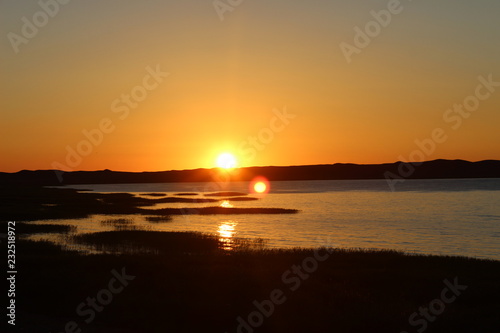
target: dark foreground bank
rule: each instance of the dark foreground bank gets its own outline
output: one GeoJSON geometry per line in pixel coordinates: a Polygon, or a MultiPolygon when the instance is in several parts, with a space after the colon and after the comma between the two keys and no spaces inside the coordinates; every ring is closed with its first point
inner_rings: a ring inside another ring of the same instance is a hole
{"type": "MultiPolygon", "coordinates": [[[[15,299],[15,327],[8,324],[9,316],[2,315],[2,332],[153,332],[397,332],[500,332],[500,262],[457,257],[419,256],[387,251],[318,249],[268,250],[260,240],[233,239],[229,245],[227,239],[196,233],[171,233],[129,229],[127,219],[111,219],[102,222],[116,225],[118,231],[72,235],[71,227],[58,224],[42,225],[29,224],[32,219],[88,218],[92,214],[114,215],[141,214],[154,218],[152,223],[168,223],[170,215],[177,211],[152,210],[155,204],[167,200],[179,200],[189,208],[190,199],[159,196],[138,197],[127,194],[80,193],[74,190],[25,187],[0,187],[0,236],[5,236],[9,221],[16,221],[15,266],[17,271],[15,282],[4,280],[5,291],[13,289],[8,300],[15,299]],[[121,254],[103,254],[87,255],[66,251],[51,243],[24,241],[24,235],[45,232],[67,234],[73,244],[121,254]]],[[[243,211],[248,214],[294,213],[277,209],[273,211],[243,211]]],[[[0,239],[3,253],[7,254],[7,238],[0,239]]],[[[216,208],[211,213],[221,214],[221,208],[216,208]]],[[[4,297],[3,310],[8,307],[4,297]]]]}
{"type": "MultiPolygon", "coordinates": [[[[319,249],[272,250],[243,248],[229,253],[220,249],[217,239],[205,235],[181,233],[151,233],[148,243],[143,245],[157,250],[156,254],[86,255],[63,251],[51,243],[17,241],[16,331],[23,332],[400,332],[498,332],[500,328],[500,285],[500,262],[457,257],[418,256],[389,251],[375,251],[319,249]]],[[[111,239],[108,234],[80,238],[84,242],[102,241],[106,244],[125,242],[122,238],[111,239]]]]}

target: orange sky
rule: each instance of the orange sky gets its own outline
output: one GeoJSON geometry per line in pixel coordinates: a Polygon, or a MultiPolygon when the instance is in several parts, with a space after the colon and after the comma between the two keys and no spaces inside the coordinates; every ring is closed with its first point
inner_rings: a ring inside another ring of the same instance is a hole
{"type": "Polygon", "coordinates": [[[50,8],[52,16],[45,21],[39,3],[8,0],[0,4],[1,26],[6,36],[2,39],[1,68],[0,171],[14,172],[23,169],[40,169],[149,171],[214,167],[217,156],[224,151],[237,156],[239,166],[317,164],[344,162],[361,163],[379,163],[413,159],[457,158],[471,160],[500,159],[500,62],[500,4],[496,1],[440,1],[438,5],[428,1],[403,2],[389,13],[388,1],[298,1],[246,1],[230,10],[218,12],[211,1],[76,1],[50,8]],[[356,27],[373,29],[365,38],[357,36],[356,27]],[[36,33],[23,25],[39,19],[36,33]],[[442,129],[442,136],[433,139],[432,132],[442,129]],[[345,50],[358,50],[348,56],[345,50]]]}

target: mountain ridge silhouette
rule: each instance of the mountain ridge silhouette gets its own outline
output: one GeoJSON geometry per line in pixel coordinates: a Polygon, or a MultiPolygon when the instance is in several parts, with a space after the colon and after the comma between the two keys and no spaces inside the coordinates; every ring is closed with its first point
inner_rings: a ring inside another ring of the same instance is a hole
{"type": "Polygon", "coordinates": [[[35,185],[53,186],[58,185],[94,184],[135,183],[190,182],[203,182],[248,181],[257,176],[263,176],[271,181],[284,180],[330,180],[383,179],[390,177],[406,179],[436,179],[459,178],[500,178],[500,160],[487,160],[476,162],[471,162],[463,160],[452,160],[438,159],[436,160],[417,163],[413,162],[400,162],[377,164],[360,164],[346,163],[286,166],[264,166],[239,168],[229,171],[222,170],[217,168],[209,169],[172,170],[168,171],[146,172],[133,172],[113,171],[108,169],[93,171],[78,171],[64,172],[56,170],[24,170],[13,173],[0,172],[0,184],[35,185]]]}

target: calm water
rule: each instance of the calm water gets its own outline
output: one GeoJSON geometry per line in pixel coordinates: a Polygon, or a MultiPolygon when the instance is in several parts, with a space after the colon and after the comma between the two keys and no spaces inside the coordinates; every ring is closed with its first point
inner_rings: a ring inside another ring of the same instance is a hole
{"type": "MultiPolygon", "coordinates": [[[[267,239],[270,247],[312,247],[324,245],[352,248],[372,248],[395,249],[418,253],[461,255],[500,260],[500,179],[464,179],[460,180],[408,180],[396,185],[397,192],[391,192],[386,180],[326,181],[284,181],[271,183],[271,192],[257,201],[239,202],[229,202],[235,207],[272,207],[301,209],[300,213],[291,215],[254,215],[174,216],[173,221],[165,223],[149,223],[141,216],[93,216],[87,219],[73,220],[41,221],[37,223],[59,223],[76,225],[79,232],[113,230],[112,226],[102,226],[101,221],[105,219],[127,218],[133,220],[135,224],[152,230],[175,231],[198,231],[216,234],[229,241],[233,237],[257,237],[267,239]]],[[[187,183],[124,184],[104,185],[78,185],[73,188],[88,189],[100,192],[128,192],[137,195],[150,192],[164,192],[170,195],[177,192],[211,192],[225,190],[248,192],[248,182],[238,182],[229,184],[187,183]]],[[[159,204],[154,208],[212,206],[215,204],[172,204],[159,204]]],[[[37,238],[50,237],[55,240],[57,235],[38,235],[37,238]]]]}

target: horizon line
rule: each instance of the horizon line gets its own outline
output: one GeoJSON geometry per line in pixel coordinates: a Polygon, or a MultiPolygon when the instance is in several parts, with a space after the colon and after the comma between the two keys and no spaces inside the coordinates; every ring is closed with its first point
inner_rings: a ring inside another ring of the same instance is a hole
{"type": "MultiPolygon", "coordinates": [[[[389,165],[399,163],[419,164],[440,161],[458,161],[472,163],[476,163],[492,161],[500,161],[495,159],[488,159],[475,161],[471,161],[457,158],[458,159],[445,159],[441,158],[439,159],[420,161],[401,161],[401,160],[393,162],[377,163],[362,163],[340,162],[330,164],[326,163],[315,164],[279,165],[254,166],[238,167],[227,169],[228,172],[236,170],[255,168],[268,168],[291,167],[325,166],[342,165],[355,165],[362,166],[385,165],[389,165]]],[[[12,172],[0,171],[0,173],[10,174],[14,174],[22,172],[28,172],[47,171],[68,173],[75,172],[100,172],[107,171],[112,172],[135,173],[148,173],[171,172],[194,171],[201,170],[227,170],[220,167],[213,167],[211,168],[203,168],[181,169],[177,169],[153,171],[121,171],[108,169],[88,170],[75,170],[67,171],[55,169],[23,169],[18,171],[12,172]]]]}

